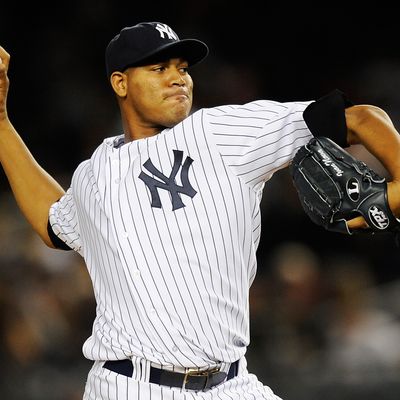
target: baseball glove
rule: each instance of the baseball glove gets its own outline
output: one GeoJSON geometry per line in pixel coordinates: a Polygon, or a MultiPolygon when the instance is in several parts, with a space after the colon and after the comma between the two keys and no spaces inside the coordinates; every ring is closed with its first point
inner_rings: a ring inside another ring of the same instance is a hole
{"type": "Polygon", "coordinates": [[[290,166],[291,175],[303,209],[313,222],[331,231],[349,234],[361,232],[373,233],[378,232],[389,232],[398,233],[400,229],[400,222],[393,214],[388,204],[387,187],[387,182],[363,162],[355,158],[341,147],[327,137],[312,138],[312,139],[298,150],[290,166]],[[369,227],[365,229],[349,230],[346,220],[362,215],[369,227]]]}

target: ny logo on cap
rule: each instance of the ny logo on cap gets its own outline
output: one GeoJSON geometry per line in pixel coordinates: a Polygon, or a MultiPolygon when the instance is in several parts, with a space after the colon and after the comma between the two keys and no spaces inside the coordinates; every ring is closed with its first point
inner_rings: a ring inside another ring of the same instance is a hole
{"type": "Polygon", "coordinates": [[[159,31],[161,38],[165,38],[165,34],[167,35],[169,39],[179,40],[176,34],[174,32],[168,25],[164,24],[157,23],[156,27],[155,28],[159,31]]]}

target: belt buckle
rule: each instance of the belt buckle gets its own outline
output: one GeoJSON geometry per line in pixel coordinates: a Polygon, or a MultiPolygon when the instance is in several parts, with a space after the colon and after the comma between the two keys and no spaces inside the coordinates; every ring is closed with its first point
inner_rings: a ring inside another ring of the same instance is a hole
{"type": "Polygon", "coordinates": [[[204,390],[207,386],[209,379],[210,375],[212,375],[219,372],[220,371],[220,367],[214,367],[214,368],[206,370],[201,371],[197,369],[193,368],[188,368],[186,373],[185,374],[182,386],[182,389],[185,389],[187,383],[190,376],[206,376],[205,384],[201,390],[204,390]]]}

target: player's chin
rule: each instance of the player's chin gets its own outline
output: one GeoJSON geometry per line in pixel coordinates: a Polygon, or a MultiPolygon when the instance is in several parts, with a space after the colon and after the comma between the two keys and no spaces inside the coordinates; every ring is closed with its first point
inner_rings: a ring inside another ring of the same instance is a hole
{"type": "Polygon", "coordinates": [[[190,111],[190,107],[185,106],[181,105],[176,105],[178,106],[173,107],[168,114],[169,116],[168,120],[169,120],[166,126],[171,127],[172,127],[184,120],[189,115],[190,111]]]}

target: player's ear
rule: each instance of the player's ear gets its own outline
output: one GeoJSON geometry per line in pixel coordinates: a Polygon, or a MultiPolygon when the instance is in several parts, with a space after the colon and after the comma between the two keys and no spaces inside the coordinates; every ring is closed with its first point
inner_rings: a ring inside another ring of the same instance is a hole
{"type": "Polygon", "coordinates": [[[113,72],[110,78],[110,82],[113,89],[117,96],[121,97],[125,97],[127,92],[127,77],[124,73],[116,71],[117,72],[113,72]]]}

